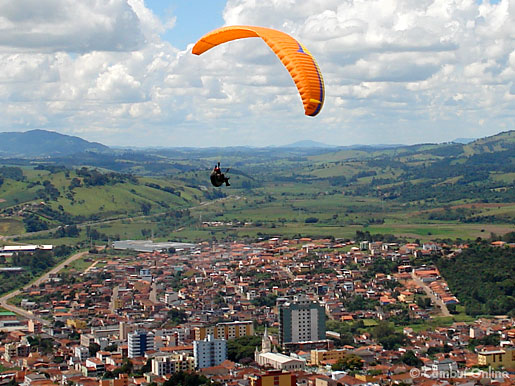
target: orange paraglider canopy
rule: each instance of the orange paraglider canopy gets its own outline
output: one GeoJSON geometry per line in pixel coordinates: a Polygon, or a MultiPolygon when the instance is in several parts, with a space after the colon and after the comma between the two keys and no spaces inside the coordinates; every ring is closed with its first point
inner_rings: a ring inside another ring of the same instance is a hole
{"type": "Polygon", "coordinates": [[[229,26],[214,30],[203,36],[195,45],[192,50],[193,54],[199,55],[212,48],[222,43],[242,38],[259,37],[264,40],[267,44],[279,58],[289,72],[297,87],[301,97],[304,106],[305,114],[309,116],[316,116],[320,111],[324,102],[324,85],[322,76],[319,68],[314,58],[304,46],[292,37],[285,33],[272,29],[262,27],[248,26],[229,26]]]}

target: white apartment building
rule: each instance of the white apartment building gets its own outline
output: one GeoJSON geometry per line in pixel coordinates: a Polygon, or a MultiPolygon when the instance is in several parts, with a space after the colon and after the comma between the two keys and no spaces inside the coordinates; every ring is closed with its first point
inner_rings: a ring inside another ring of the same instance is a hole
{"type": "Polygon", "coordinates": [[[213,335],[209,335],[206,339],[202,340],[198,340],[194,341],[194,350],[195,366],[199,369],[209,367],[216,366],[220,364],[227,359],[227,347],[226,340],[220,339],[215,339],[213,335]]]}
{"type": "Polygon", "coordinates": [[[145,352],[149,350],[154,350],[154,333],[150,332],[139,330],[128,334],[128,358],[140,357],[144,356],[145,352]]]}

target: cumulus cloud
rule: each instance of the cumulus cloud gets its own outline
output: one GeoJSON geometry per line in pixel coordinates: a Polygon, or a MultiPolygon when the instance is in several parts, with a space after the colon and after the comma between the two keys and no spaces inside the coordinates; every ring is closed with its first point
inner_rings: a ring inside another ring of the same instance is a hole
{"type": "Polygon", "coordinates": [[[39,127],[71,133],[108,144],[176,145],[268,145],[308,138],[338,144],[365,143],[410,143],[486,135],[513,128],[515,105],[515,2],[507,0],[497,2],[469,0],[321,0],[314,2],[295,0],[228,0],[222,15],[226,24],[252,24],[283,30],[303,42],[317,59],[323,73],[326,86],[326,103],[320,115],[313,119],[304,116],[300,98],[287,70],[260,39],[246,39],[222,45],[198,57],[191,54],[191,45],[183,52],[161,38],[166,28],[173,28],[175,15],[163,25],[142,0],[79,1],[65,0],[46,0],[44,9],[34,0],[19,0],[0,3],[0,126],[5,131],[39,127]]]}
{"type": "MultiPolygon", "coordinates": [[[[12,49],[51,51],[87,52],[94,50],[119,51],[133,50],[142,46],[144,39],[140,21],[147,15],[140,10],[139,18],[131,5],[125,0],[98,1],[92,0],[46,0],[43,7],[40,0],[17,0],[0,3],[0,46],[12,49]]],[[[134,2],[136,7],[139,2],[134,2]]]]}

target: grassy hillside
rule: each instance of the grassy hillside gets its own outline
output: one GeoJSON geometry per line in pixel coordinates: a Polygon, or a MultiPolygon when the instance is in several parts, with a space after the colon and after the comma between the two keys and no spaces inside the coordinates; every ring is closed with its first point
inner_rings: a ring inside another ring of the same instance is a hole
{"type": "Polygon", "coordinates": [[[197,203],[206,195],[200,190],[172,180],[137,177],[113,172],[103,173],[92,169],[66,170],[62,168],[38,169],[10,167],[3,172],[10,177],[2,177],[0,188],[0,235],[10,235],[22,233],[24,228],[28,231],[43,230],[60,226],[84,223],[90,221],[100,221],[113,218],[124,218],[142,215],[150,215],[180,210],[197,203]],[[32,224],[26,224],[29,218],[32,224]]]}
{"type": "MultiPolygon", "coordinates": [[[[83,224],[81,237],[92,239],[85,227],[92,221],[104,221],[93,226],[105,237],[155,237],[165,239],[196,240],[231,237],[258,237],[264,235],[320,235],[351,238],[356,231],[365,228],[373,233],[391,234],[412,239],[474,238],[509,232],[515,224],[515,130],[464,145],[453,143],[378,148],[368,147],[345,149],[283,149],[279,148],[175,149],[137,151],[119,151],[102,155],[81,154],[73,158],[54,158],[36,167],[27,161],[11,160],[11,167],[0,167],[0,209],[5,220],[0,226],[3,235],[18,234],[21,227],[29,225],[35,231],[43,221],[50,228],[66,224],[83,224]],[[218,159],[224,167],[230,167],[231,187],[215,189],[209,185],[209,172],[218,159]],[[222,222],[217,227],[201,225],[207,221],[222,222]],[[80,165],[94,165],[85,170],[80,165]],[[118,219],[106,224],[105,219],[118,219]],[[210,205],[198,205],[202,200],[210,205]]],[[[39,240],[49,240],[46,233],[39,240]]]]}
{"type": "MultiPolygon", "coordinates": [[[[515,169],[514,148],[515,131],[511,131],[466,145],[450,143],[446,144],[429,144],[383,149],[370,148],[332,151],[321,154],[286,156],[280,159],[240,165],[238,158],[233,161],[253,178],[249,179],[241,175],[235,176],[232,191],[245,198],[220,210],[202,214],[204,218],[232,222],[251,222],[260,226],[232,227],[205,230],[206,236],[228,233],[240,236],[292,234],[332,235],[338,237],[352,237],[356,229],[365,227],[374,233],[389,233],[413,239],[457,238],[470,239],[488,236],[492,233],[503,234],[512,230],[515,219],[515,191],[513,173],[515,169]]],[[[194,172],[185,174],[185,178],[196,180],[194,172]]],[[[228,156],[226,163],[233,160],[228,156]]]]}

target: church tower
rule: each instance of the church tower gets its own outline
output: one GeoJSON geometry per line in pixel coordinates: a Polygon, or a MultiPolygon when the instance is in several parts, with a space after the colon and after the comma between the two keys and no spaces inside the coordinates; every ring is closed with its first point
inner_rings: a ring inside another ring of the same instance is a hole
{"type": "Polygon", "coordinates": [[[264,353],[268,353],[272,351],[272,347],[270,338],[268,334],[267,327],[265,327],[265,330],[262,339],[262,347],[261,352],[264,353]]]}
{"type": "Polygon", "coordinates": [[[269,336],[268,333],[267,327],[265,327],[265,329],[264,333],[262,337],[262,347],[260,352],[256,346],[255,353],[255,361],[261,364],[260,359],[259,361],[260,355],[261,354],[263,354],[272,352],[272,344],[269,336]]]}

